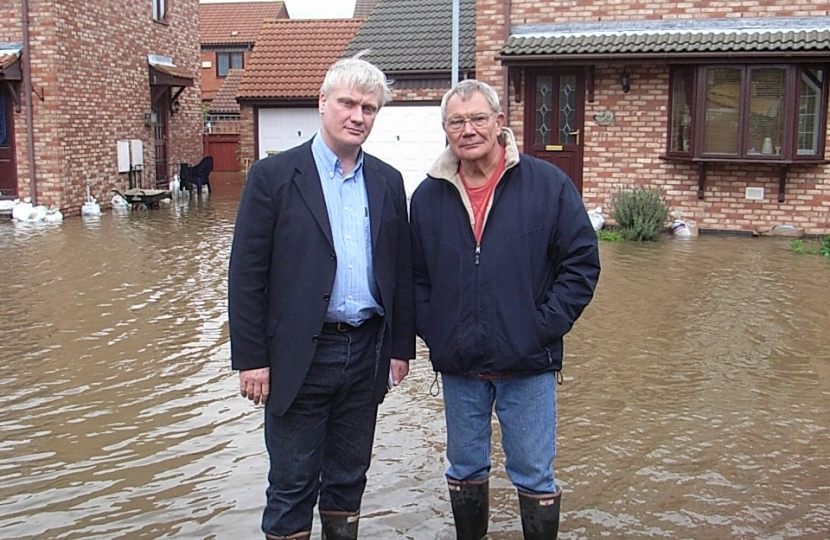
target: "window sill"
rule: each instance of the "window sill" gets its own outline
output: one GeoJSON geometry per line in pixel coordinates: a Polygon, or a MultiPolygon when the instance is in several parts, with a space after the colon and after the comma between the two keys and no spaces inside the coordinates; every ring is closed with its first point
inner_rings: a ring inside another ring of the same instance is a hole
{"type": "Polygon", "coordinates": [[[723,163],[785,165],[819,165],[830,164],[830,160],[822,158],[804,158],[796,160],[785,158],[770,158],[726,157],[706,157],[686,155],[664,154],[658,157],[663,160],[696,163],[723,163]]]}

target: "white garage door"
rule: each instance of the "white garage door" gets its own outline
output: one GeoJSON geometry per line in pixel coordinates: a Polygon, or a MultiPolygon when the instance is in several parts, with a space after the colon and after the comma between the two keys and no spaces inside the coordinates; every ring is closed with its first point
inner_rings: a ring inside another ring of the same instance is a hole
{"type": "MultiPolygon", "coordinates": [[[[445,137],[441,126],[439,106],[401,106],[389,105],[381,110],[376,120],[371,134],[363,147],[367,152],[389,163],[401,171],[409,195],[423,179],[427,171],[445,146],[445,137]]],[[[266,157],[269,152],[286,150],[307,140],[319,130],[319,113],[317,108],[300,108],[296,109],[260,109],[259,114],[259,158],[266,157]]]]}
{"type": "Polygon", "coordinates": [[[264,158],[271,152],[284,151],[305,142],[319,130],[320,118],[318,108],[309,108],[259,109],[258,138],[259,143],[258,158],[264,158]]]}
{"type": "Polygon", "coordinates": [[[445,146],[445,136],[442,129],[439,106],[401,106],[389,105],[381,110],[376,120],[371,134],[364,145],[364,149],[400,170],[404,178],[406,190],[409,195],[425,177],[427,169],[432,165],[445,146]]]}

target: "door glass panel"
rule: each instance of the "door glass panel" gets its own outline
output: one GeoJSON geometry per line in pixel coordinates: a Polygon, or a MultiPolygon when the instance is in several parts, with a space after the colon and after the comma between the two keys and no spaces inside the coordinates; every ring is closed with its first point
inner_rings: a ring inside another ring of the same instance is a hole
{"type": "Polygon", "coordinates": [[[747,154],[780,154],[783,132],[785,103],[786,77],[787,73],[785,68],[756,68],[750,70],[750,76],[748,142],[747,154]]]}
{"type": "Polygon", "coordinates": [[[823,69],[806,69],[801,73],[800,82],[800,91],[798,115],[798,126],[797,155],[818,155],[819,149],[821,114],[821,93],[823,85],[823,69]]]}
{"type": "Polygon", "coordinates": [[[552,96],[553,92],[551,76],[539,76],[536,80],[536,113],[535,136],[535,143],[538,145],[546,145],[551,143],[552,121],[552,96]]]}
{"type": "Polygon", "coordinates": [[[566,144],[576,144],[577,141],[576,136],[571,134],[576,131],[576,119],[577,113],[576,100],[577,96],[576,75],[564,75],[559,77],[558,130],[558,143],[563,145],[566,144]]]}
{"type": "Polygon", "coordinates": [[[741,87],[741,68],[717,68],[707,70],[704,136],[704,153],[738,154],[741,87]]]}

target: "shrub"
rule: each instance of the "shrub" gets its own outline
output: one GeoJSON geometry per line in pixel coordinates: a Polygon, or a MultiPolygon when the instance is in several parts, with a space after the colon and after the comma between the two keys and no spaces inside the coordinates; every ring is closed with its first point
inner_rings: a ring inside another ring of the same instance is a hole
{"type": "Polygon", "coordinates": [[[830,258],[830,234],[819,240],[818,242],[812,241],[805,242],[803,239],[796,239],[790,240],[790,245],[794,252],[801,254],[812,254],[830,258]]]}
{"type": "Polygon", "coordinates": [[[638,187],[633,189],[621,189],[612,197],[613,207],[612,216],[616,221],[619,227],[619,231],[623,239],[635,241],[656,241],[663,230],[668,216],[668,207],[663,200],[660,190],[655,188],[638,187]]]}
{"type": "Polygon", "coordinates": [[[617,242],[623,240],[619,232],[615,230],[603,229],[597,231],[597,236],[600,241],[611,242],[617,242]]]}

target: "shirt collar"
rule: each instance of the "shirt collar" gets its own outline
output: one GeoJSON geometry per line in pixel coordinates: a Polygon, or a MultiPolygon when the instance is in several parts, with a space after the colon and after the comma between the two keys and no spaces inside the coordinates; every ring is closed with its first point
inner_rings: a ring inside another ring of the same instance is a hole
{"type": "MultiPolygon", "coordinates": [[[[337,156],[326,144],[320,131],[315,136],[312,142],[312,151],[318,161],[319,164],[323,165],[330,178],[336,173],[342,175],[342,164],[337,156]]],[[[349,176],[356,174],[362,168],[364,156],[362,148],[359,152],[357,161],[354,169],[349,176]]]]}

